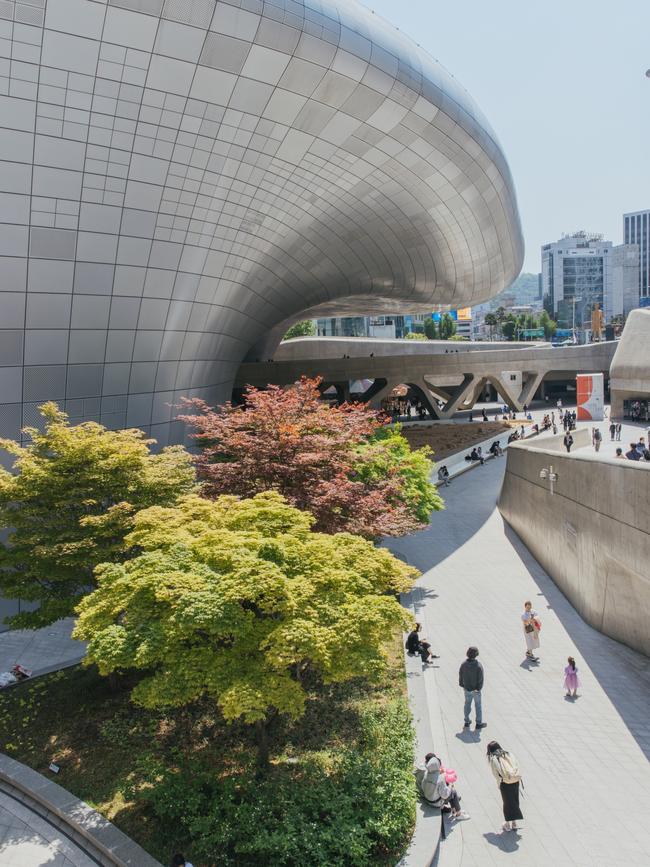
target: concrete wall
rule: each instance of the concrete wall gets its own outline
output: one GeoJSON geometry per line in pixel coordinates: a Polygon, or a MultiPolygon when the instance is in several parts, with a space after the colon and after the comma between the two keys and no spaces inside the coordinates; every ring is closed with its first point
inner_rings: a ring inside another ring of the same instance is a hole
{"type": "Polygon", "coordinates": [[[601,632],[650,656],[650,465],[605,458],[597,460],[591,455],[570,454],[523,444],[513,444],[508,448],[506,473],[498,505],[503,516],[587,622],[601,632]],[[539,479],[539,471],[551,463],[558,476],[554,495],[550,493],[548,480],[539,479]]]}

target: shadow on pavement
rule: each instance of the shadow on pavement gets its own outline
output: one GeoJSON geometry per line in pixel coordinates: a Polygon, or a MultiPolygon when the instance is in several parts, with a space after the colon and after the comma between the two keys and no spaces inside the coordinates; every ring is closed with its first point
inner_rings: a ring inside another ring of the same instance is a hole
{"type": "Polygon", "coordinates": [[[505,460],[488,462],[481,470],[481,485],[477,487],[471,476],[480,470],[471,470],[455,480],[455,487],[449,494],[445,488],[445,510],[432,514],[430,526],[416,533],[405,537],[384,539],[381,544],[392,552],[395,556],[424,573],[433,568],[450,556],[480,530],[493,512],[505,469],[505,460]],[[472,508],[468,509],[464,490],[472,488],[472,508]]]}
{"type": "Polygon", "coordinates": [[[548,601],[548,607],[554,611],[589,667],[646,757],[650,760],[650,741],[648,737],[648,720],[650,716],[650,659],[620,643],[598,632],[584,621],[558,587],[537,563],[528,549],[508,524],[504,522],[505,534],[525,567],[548,601]]]}
{"type": "Polygon", "coordinates": [[[505,853],[515,853],[519,848],[519,841],[520,837],[517,832],[504,832],[501,833],[489,832],[482,835],[488,843],[498,848],[505,853]]]}

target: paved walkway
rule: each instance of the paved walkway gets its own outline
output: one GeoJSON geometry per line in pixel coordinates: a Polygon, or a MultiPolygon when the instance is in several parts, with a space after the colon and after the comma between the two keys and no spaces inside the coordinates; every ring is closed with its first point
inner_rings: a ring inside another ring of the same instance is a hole
{"type": "Polygon", "coordinates": [[[85,652],[85,644],[74,640],[70,636],[73,625],[73,618],[67,618],[38,630],[11,630],[0,633],[0,671],[8,671],[17,663],[36,673],[61,667],[81,660],[85,652]]]}
{"type": "Polygon", "coordinates": [[[6,794],[0,792],[0,867],[97,867],[97,862],[85,854],[59,831],[29,809],[6,794]]]}
{"type": "Polygon", "coordinates": [[[391,540],[388,546],[424,572],[415,595],[417,615],[441,660],[424,674],[436,753],[459,773],[458,788],[472,819],[454,828],[440,849],[439,867],[487,867],[519,864],[534,867],[619,867],[650,863],[650,661],[587,626],[504,522],[495,507],[506,458],[492,461],[456,479],[444,492],[447,506],[427,530],[408,538],[391,540]],[[521,804],[525,818],[520,833],[503,833],[500,796],[485,759],[486,743],[494,738],[517,754],[527,788],[521,804]],[[458,667],[469,644],[477,644],[486,675],[482,706],[488,727],[481,732],[463,730],[462,693],[458,685],[458,667]],[[543,620],[539,666],[527,663],[520,617],[525,600],[530,598],[543,620]],[[583,685],[578,700],[565,700],[562,682],[567,655],[575,656],[583,685]]]}

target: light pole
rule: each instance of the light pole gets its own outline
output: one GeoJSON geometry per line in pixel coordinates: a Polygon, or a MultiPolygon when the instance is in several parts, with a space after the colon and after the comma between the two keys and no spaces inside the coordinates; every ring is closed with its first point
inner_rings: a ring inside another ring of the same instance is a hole
{"type": "Polygon", "coordinates": [[[558,481],[558,476],[556,472],[554,472],[552,464],[548,469],[546,468],[541,468],[539,475],[542,480],[548,479],[549,483],[550,490],[550,494],[553,495],[554,493],[554,483],[558,481]]]}

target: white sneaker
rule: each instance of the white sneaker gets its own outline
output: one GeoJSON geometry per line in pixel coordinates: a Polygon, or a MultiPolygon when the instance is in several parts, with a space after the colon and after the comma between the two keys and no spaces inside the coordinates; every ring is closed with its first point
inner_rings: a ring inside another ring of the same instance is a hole
{"type": "Polygon", "coordinates": [[[511,824],[511,830],[515,831],[518,830],[518,826],[517,826],[515,821],[514,820],[511,824]]]}
{"type": "Polygon", "coordinates": [[[511,829],[510,823],[509,822],[505,822],[502,827],[503,830],[506,831],[510,831],[511,829]]]}
{"type": "Polygon", "coordinates": [[[452,819],[460,821],[466,820],[470,819],[470,815],[467,813],[463,811],[460,812],[452,816],[452,819]]]}

